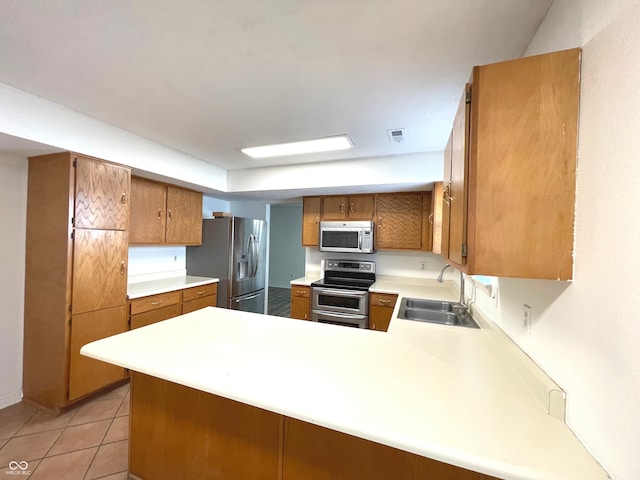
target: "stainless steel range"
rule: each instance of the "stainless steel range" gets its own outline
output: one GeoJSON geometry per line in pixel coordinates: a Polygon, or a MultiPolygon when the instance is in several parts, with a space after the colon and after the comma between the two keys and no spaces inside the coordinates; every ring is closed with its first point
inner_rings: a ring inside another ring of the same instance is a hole
{"type": "Polygon", "coordinates": [[[367,261],[337,260],[325,260],[324,275],[323,279],[312,283],[312,321],[320,322],[359,328],[368,328],[368,289],[375,281],[375,262],[367,261]]]}

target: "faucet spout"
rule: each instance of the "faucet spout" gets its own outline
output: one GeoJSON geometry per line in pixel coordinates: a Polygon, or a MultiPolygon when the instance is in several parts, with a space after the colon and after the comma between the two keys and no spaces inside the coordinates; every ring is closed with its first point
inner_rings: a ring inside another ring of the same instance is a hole
{"type": "MultiPolygon", "coordinates": [[[[459,304],[465,306],[466,306],[465,301],[465,282],[464,273],[459,269],[460,275],[460,295],[459,304]]],[[[446,264],[442,269],[436,280],[440,283],[444,282],[443,281],[444,272],[453,265],[449,264],[446,264]]]]}

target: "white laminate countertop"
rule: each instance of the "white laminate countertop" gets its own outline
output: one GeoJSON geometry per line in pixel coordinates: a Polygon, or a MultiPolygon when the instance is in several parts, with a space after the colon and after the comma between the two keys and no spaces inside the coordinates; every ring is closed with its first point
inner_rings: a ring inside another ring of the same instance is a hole
{"type": "MultiPolygon", "coordinates": [[[[563,422],[549,415],[495,352],[485,330],[413,322],[396,318],[397,308],[387,333],[209,307],[195,312],[91,343],[82,347],[81,354],[133,370],[315,424],[472,470],[506,479],[565,480],[607,479],[607,475],[563,422]]],[[[439,284],[434,281],[379,277],[371,291],[427,298],[456,300],[458,290],[450,283],[439,284]]],[[[292,284],[305,284],[299,279],[292,284]]]]}
{"type": "Polygon", "coordinates": [[[129,299],[134,299],[167,292],[219,282],[219,278],[213,278],[193,276],[179,276],[155,280],[133,283],[129,283],[127,289],[127,295],[129,299]]]}

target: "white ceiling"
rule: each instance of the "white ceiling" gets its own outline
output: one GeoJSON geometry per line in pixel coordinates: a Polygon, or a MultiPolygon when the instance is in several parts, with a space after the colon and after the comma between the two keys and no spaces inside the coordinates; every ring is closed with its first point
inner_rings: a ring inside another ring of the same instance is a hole
{"type": "MultiPolygon", "coordinates": [[[[553,0],[132,0],[2,0],[0,20],[0,81],[229,170],[442,150],[448,135],[456,105],[472,66],[521,56],[553,0]],[[338,134],[349,134],[356,147],[346,152],[253,160],[239,152],[240,147],[316,138],[338,134]],[[386,130],[405,127],[407,139],[404,143],[390,143],[386,130]]],[[[0,148],[13,148],[3,139],[0,148]]]]}

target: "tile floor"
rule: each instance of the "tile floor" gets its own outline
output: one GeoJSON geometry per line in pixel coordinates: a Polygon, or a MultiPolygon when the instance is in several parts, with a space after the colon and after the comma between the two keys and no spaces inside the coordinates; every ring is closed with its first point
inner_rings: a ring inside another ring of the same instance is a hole
{"type": "Polygon", "coordinates": [[[57,416],[42,412],[27,404],[19,403],[0,410],[0,480],[10,479],[51,480],[126,480],[128,476],[129,398],[129,383],[57,416]]]}

